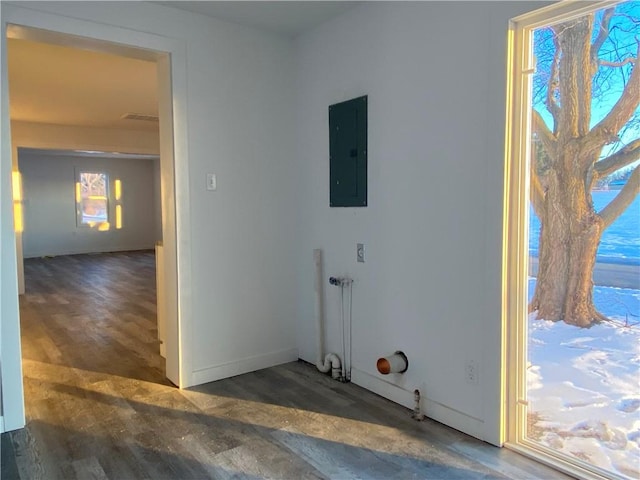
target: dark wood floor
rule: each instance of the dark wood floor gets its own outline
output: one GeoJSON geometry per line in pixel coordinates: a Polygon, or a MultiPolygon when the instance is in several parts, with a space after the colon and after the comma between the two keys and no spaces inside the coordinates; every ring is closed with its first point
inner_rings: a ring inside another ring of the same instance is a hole
{"type": "Polygon", "coordinates": [[[186,390],[179,390],[165,380],[156,337],[153,251],[132,253],[69,256],[25,261],[27,292],[21,299],[23,356],[27,428],[2,435],[2,479],[110,479],[267,478],[290,479],[316,478],[409,479],[545,479],[566,477],[504,449],[497,449],[437,423],[411,421],[408,410],[351,384],[339,384],[303,362],[292,363],[186,390]]]}

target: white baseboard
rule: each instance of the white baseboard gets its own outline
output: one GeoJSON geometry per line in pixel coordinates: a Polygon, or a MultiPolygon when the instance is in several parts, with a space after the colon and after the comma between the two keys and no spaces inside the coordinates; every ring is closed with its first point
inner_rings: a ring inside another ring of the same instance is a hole
{"type": "Polygon", "coordinates": [[[414,409],[414,395],[412,391],[411,392],[391,383],[385,381],[365,372],[352,367],[351,378],[352,382],[387,399],[411,409],[414,409]]]}
{"type": "MultiPolygon", "coordinates": [[[[483,439],[484,423],[481,419],[476,418],[465,413],[428,398],[422,395],[422,403],[423,413],[430,418],[476,438],[483,439]]],[[[413,390],[410,391],[376,377],[376,376],[352,367],[351,381],[356,384],[381,396],[410,409],[414,409],[414,395],[413,390]]]]}
{"type": "Polygon", "coordinates": [[[222,364],[202,368],[194,371],[192,377],[192,386],[198,385],[262,369],[298,360],[298,350],[293,348],[245,358],[222,364]]]}

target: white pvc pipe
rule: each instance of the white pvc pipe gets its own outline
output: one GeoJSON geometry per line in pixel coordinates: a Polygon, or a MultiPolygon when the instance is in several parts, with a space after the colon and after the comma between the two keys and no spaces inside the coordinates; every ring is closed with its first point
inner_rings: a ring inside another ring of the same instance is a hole
{"type": "Polygon", "coordinates": [[[337,380],[340,376],[341,368],[341,363],[339,357],[334,353],[327,354],[323,361],[324,343],[324,338],[323,325],[324,321],[323,302],[323,292],[322,261],[322,251],[319,249],[314,249],[315,279],[314,290],[315,288],[315,313],[317,337],[316,364],[317,369],[321,372],[326,373],[331,369],[332,377],[337,380]]]}
{"type": "Polygon", "coordinates": [[[380,373],[385,375],[391,373],[404,373],[408,368],[408,362],[407,358],[405,354],[401,352],[395,352],[394,354],[389,356],[378,359],[377,364],[377,368],[380,373]]]}

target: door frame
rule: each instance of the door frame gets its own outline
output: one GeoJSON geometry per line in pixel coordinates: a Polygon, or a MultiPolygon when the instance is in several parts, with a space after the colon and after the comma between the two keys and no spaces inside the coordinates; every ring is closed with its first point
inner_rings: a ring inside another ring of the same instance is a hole
{"type": "Polygon", "coordinates": [[[619,3],[621,0],[611,0],[584,2],[570,0],[544,7],[535,11],[511,19],[508,32],[507,85],[507,108],[505,146],[505,187],[503,227],[502,294],[502,315],[505,332],[503,336],[503,350],[506,354],[503,364],[504,390],[506,394],[506,407],[503,413],[503,422],[506,447],[573,476],[588,479],[601,479],[608,478],[605,472],[595,467],[587,468],[569,461],[549,448],[534,444],[525,438],[526,426],[527,385],[526,381],[527,351],[527,313],[529,221],[529,171],[531,119],[531,76],[535,67],[531,37],[533,30],[549,24],[568,20],[619,3]]]}
{"type": "Polygon", "coordinates": [[[165,298],[167,326],[167,342],[166,373],[168,378],[180,388],[190,386],[192,381],[191,340],[191,226],[189,200],[188,163],[187,88],[187,49],[183,40],[91,21],[74,18],[4,3],[0,9],[0,100],[0,242],[0,364],[2,419],[1,432],[22,428],[25,424],[17,276],[16,237],[14,230],[11,191],[11,173],[13,166],[8,100],[7,34],[56,43],[64,43],[127,56],[152,58],[157,62],[159,74],[159,100],[163,241],[165,253],[165,298]]]}

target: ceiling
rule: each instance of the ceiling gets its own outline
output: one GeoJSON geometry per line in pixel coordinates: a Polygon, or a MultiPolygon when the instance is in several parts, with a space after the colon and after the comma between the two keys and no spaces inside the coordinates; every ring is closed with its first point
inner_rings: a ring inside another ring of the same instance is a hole
{"type": "Polygon", "coordinates": [[[163,5],[213,17],[223,20],[253,27],[290,37],[294,37],[342,13],[356,5],[358,1],[335,1],[167,1],[155,2],[163,5]]]}
{"type": "Polygon", "coordinates": [[[131,113],[158,116],[156,63],[109,54],[56,45],[35,42],[27,40],[8,39],[9,90],[10,94],[10,116],[12,120],[54,124],[144,130],[158,130],[158,123],[153,121],[125,120],[121,118],[124,114],[131,113]]]}
{"type": "MultiPolygon", "coordinates": [[[[42,43],[39,37],[17,35],[8,39],[10,114],[12,120],[41,123],[139,130],[158,130],[158,123],[153,121],[127,120],[121,117],[128,113],[158,116],[156,62],[95,51],[90,47],[82,49],[69,46],[74,42],[57,39],[54,43],[42,43]]],[[[353,7],[358,2],[348,1],[172,1],[152,3],[184,10],[293,37],[353,7]]]]}

